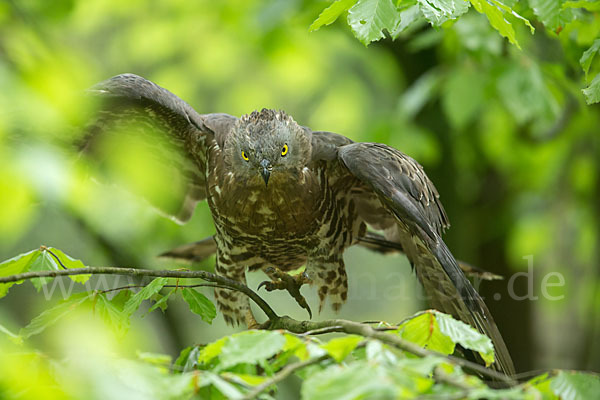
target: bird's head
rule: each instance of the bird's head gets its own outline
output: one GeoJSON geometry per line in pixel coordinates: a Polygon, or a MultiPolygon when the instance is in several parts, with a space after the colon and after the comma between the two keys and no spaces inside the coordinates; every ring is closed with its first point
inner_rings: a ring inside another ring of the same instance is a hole
{"type": "Polygon", "coordinates": [[[242,116],[237,122],[224,144],[225,163],[239,178],[244,179],[251,183],[262,180],[266,186],[272,180],[289,179],[300,174],[303,168],[307,166],[311,153],[311,139],[309,131],[301,127],[289,116],[285,112],[268,109],[264,109],[259,112],[255,111],[250,114],[242,116]]]}

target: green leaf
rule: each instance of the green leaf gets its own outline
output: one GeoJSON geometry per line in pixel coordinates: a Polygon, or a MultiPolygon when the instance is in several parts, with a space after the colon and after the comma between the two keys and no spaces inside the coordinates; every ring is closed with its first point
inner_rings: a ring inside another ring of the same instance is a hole
{"type": "Polygon", "coordinates": [[[581,0],[577,1],[568,1],[564,3],[563,3],[562,7],[565,8],[582,8],[586,9],[590,11],[600,11],[600,4],[597,0],[589,1],[584,0],[581,0]]]}
{"type": "Polygon", "coordinates": [[[588,87],[582,90],[586,100],[586,103],[589,105],[600,102],[600,73],[595,76],[595,77],[591,83],[588,87]]]}
{"type": "Polygon", "coordinates": [[[216,309],[213,303],[205,296],[199,292],[193,289],[189,288],[184,288],[182,293],[184,299],[190,307],[191,311],[200,316],[205,322],[210,323],[216,316],[216,309]]]}
{"type": "Polygon", "coordinates": [[[124,310],[125,303],[130,299],[127,298],[131,295],[131,291],[124,290],[110,300],[105,293],[96,293],[93,298],[94,304],[94,308],[107,323],[111,325],[121,334],[125,334],[129,327],[129,315],[124,310]]]}
{"type": "Polygon", "coordinates": [[[360,336],[354,335],[349,335],[339,338],[335,338],[326,343],[321,346],[331,357],[335,359],[338,363],[343,361],[356,347],[364,339],[360,336]]]}
{"type": "Polygon", "coordinates": [[[203,377],[208,378],[208,382],[214,386],[226,399],[235,400],[244,398],[242,394],[237,387],[221,378],[219,375],[207,372],[203,373],[203,377]]]}
{"type": "Polygon", "coordinates": [[[244,363],[254,364],[268,359],[280,351],[286,343],[285,337],[280,332],[262,331],[252,330],[233,335],[223,345],[219,356],[220,362],[220,369],[226,369],[233,366],[244,363]]]}
{"type": "Polygon", "coordinates": [[[561,6],[564,0],[529,0],[529,6],[533,9],[534,13],[545,26],[555,32],[560,27],[571,21],[573,17],[573,12],[569,9],[565,9],[561,6]]]}
{"type": "MultiPolygon", "coordinates": [[[[398,358],[395,354],[391,352],[387,346],[384,346],[382,342],[378,340],[368,340],[365,347],[365,353],[363,358],[371,361],[375,361],[379,363],[384,363],[395,364],[398,358]]],[[[358,355],[360,358],[361,356],[359,353],[358,355]]]]}
{"type": "Polygon", "coordinates": [[[39,315],[33,319],[31,321],[28,325],[20,330],[19,335],[20,336],[25,339],[42,332],[48,327],[52,325],[76,308],[89,298],[88,293],[80,293],[72,296],[68,299],[60,302],[58,305],[44,311],[39,315]]]}
{"type": "Polygon", "coordinates": [[[596,39],[592,45],[589,49],[585,51],[580,59],[580,64],[584,71],[587,79],[588,77],[588,73],[594,57],[600,48],[600,39],[596,39]]]}
{"type": "Polygon", "coordinates": [[[0,325],[0,332],[1,332],[8,336],[11,341],[16,344],[21,344],[23,341],[22,337],[12,332],[7,328],[1,324],[0,325]]]}
{"type": "MultiPolygon", "coordinates": [[[[68,269],[82,268],[86,268],[82,261],[73,258],[66,254],[60,250],[55,248],[49,248],[60,260],[64,266],[68,269]]],[[[80,275],[73,275],[68,277],[75,282],[83,284],[88,281],[91,275],[85,274],[80,275]]]]}
{"type": "Polygon", "coordinates": [[[174,366],[179,368],[174,369],[179,372],[183,373],[195,370],[198,364],[199,356],[201,350],[201,346],[190,346],[192,347],[187,347],[183,350],[181,352],[179,356],[175,361],[174,366]]]}
{"type": "Polygon", "coordinates": [[[540,392],[545,395],[544,399],[554,397],[554,394],[550,387],[552,381],[549,377],[549,373],[545,373],[529,380],[525,384],[534,388],[540,392]]]}
{"type": "Polygon", "coordinates": [[[427,311],[416,316],[405,322],[400,326],[399,330],[402,337],[423,347],[445,354],[452,354],[454,351],[455,343],[446,335],[441,332],[436,318],[433,312],[427,311]]]}
{"type": "Polygon", "coordinates": [[[306,341],[302,340],[295,336],[290,334],[284,334],[285,340],[286,340],[285,344],[275,359],[271,361],[270,368],[274,371],[278,370],[286,365],[290,359],[295,356],[300,360],[303,361],[310,358],[308,350],[307,351],[306,341]]]}
{"type": "Polygon", "coordinates": [[[355,4],[358,0],[337,0],[322,11],[318,17],[311,25],[309,28],[309,31],[317,31],[320,27],[328,25],[336,21],[340,14],[347,10],[355,4]]]}
{"type": "Polygon", "coordinates": [[[160,291],[168,282],[168,278],[156,278],[147,285],[137,293],[130,298],[127,302],[124,307],[124,312],[130,317],[140,306],[143,301],[149,299],[154,295],[160,291]]]}
{"type": "Polygon", "coordinates": [[[486,0],[470,0],[471,3],[479,13],[486,15],[486,16],[490,23],[501,35],[505,37],[513,44],[520,48],[516,38],[516,35],[513,26],[505,19],[501,10],[497,7],[491,4],[486,0]]]}
{"type": "MultiPolygon", "coordinates": [[[[4,277],[27,272],[33,260],[38,257],[40,253],[39,250],[33,250],[28,252],[20,254],[12,258],[0,263],[0,277],[4,277]]],[[[12,285],[24,283],[22,281],[0,284],[0,298],[5,296],[12,285]]]]}
{"type": "MultiPolygon", "coordinates": [[[[50,252],[57,256],[66,268],[84,268],[85,266],[81,261],[71,258],[58,249],[52,248],[46,249],[37,249],[16,256],[10,259],[0,263],[0,277],[7,276],[33,271],[41,271],[60,270],[62,267],[50,252]]],[[[5,296],[12,285],[24,283],[22,281],[0,284],[0,298],[5,296]]],[[[42,285],[53,279],[49,278],[38,278],[30,279],[38,291],[42,285]]],[[[77,275],[68,277],[76,282],[84,283],[89,279],[90,275],[77,275]]]]}
{"type": "Polygon", "coordinates": [[[487,365],[491,364],[494,360],[494,348],[491,339],[479,332],[469,325],[461,321],[459,321],[446,314],[440,312],[434,311],[435,317],[438,323],[440,331],[454,342],[459,344],[465,348],[478,352],[481,356],[487,365]]]}
{"type": "Polygon", "coordinates": [[[250,385],[255,386],[262,384],[268,378],[265,376],[260,376],[248,374],[227,372],[225,372],[220,375],[226,378],[230,381],[246,386],[250,385]]]}
{"type": "Polygon", "coordinates": [[[398,389],[380,366],[364,361],[358,361],[354,363],[346,366],[335,364],[321,371],[314,373],[304,381],[301,390],[302,399],[309,400],[354,399],[365,399],[376,398],[374,399],[400,398],[398,389]]]}
{"type": "MultiPolygon", "coordinates": [[[[28,271],[35,272],[50,271],[54,271],[62,269],[50,253],[45,250],[41,250],[37,256],[32,258],[29,266],[28,271]]],[[[45,277],[47,278],[39,278],[31,279],[31,282],[38,291],[40,290],[42,286],[50,281],[55,278],[45,277]]]]}
{"type": "Polygon", "coordinates": [[[424,376],[429,376],[434,370],[438,365],[443,364],[449,362],[445,358],[433,356],[427,356],[422,358],[404,358],[398,360],[397,365],[398,366],[408,371],[414,372],[424,376]]]}
{"type": "Polygon", "coordinates": [[[529,27],[531,35],[532,34],[534,34],[535,30],[533,26],[529,21],[529,20],[523,17],[517,13],[510,7],[504,3],[500,1],[496,0],[487,0],[490,2],[494,5],[510,15],[511,16],[519,20],[529,27]]]}
{"type": "Polygon", "coordinates": [[[310,357],[309,352],[307,348],[306,342],[300,339],[296,336],[289,334],[284,334],[286,341],[282,351],[286,352],[288,351],[298,358],[302,361],[306,360],[310,357]]]}
{"type": "Polygon", "coordinates": [[[198,362],[205,364],[209,363],[221,353],[221,350],[230,337],[226,336],[222,338],[205,346],[200,352],[198,359],[198,362]]]}
{"type": "Polygon", "coordinates": [[[166,295],[163,296],[151,306],[146,314],[148,314],[153,311],[159,308],[164,312],[166,309],[168,304],[167,302],[170,297],[176,290],[174,287],[173,289],[169,291],[166,295]]]}
{"type": "Polygon", "coordinates": [[[418,0],[421,12],[432,25],[438,27],[450,19],[455,19],[469,10],[469,3],[464,0],[418,0]]]}
{"type": "Polygon", "coordinates": [[[529,21],[515,12],[509,7],[502,3],[496,0],[470,0],[471,3],[480,14],[485,14],[491,24],[502,36],[506,37],[509,41],[520,49],[513,26],[508,19],[508,15],[520,20],[528,26],[532,34],[536,31],[529,21]]]}
{"type": "Polygon", "coordinates": [[[392,0],[359,0],[349,11],[348,18],[348,22],[357,38],[366,46],[370,43],[378,40],[384,37],[383,29],[391,33],[396,31],[397,27],[400,22],[400,15],[392,0]]]}
{"type": "Polygon", "coordinates": [[[578,372],[573,372],[561,371],[556,377],[552,379],[550,386],[554,394],[558,396],[562,400],[583,400],[596,398],[600,392],[600,378],[594,375],[578,372]]]}
{"type": "Polygon", "coordinates": [[[400,22],[395,30],[391,33],[393,40],[397,39],[400,34],[408,28],[414,23],[423,18],[419,5],[414,4],[410,6],[405,8],[400,11],[400,22]]]}

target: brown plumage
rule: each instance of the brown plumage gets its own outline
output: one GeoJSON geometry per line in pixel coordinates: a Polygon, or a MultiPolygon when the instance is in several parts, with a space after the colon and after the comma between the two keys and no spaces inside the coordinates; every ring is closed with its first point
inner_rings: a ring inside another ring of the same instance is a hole
{"type": "MultiPolygon", "coordinates": [[[[201,257],[216,251],[216,272],[245,283],[245,270],[263,270],[276,281],[272,266],[286,272],[306,265],[306,278],[317,287],[321,308],[328,300],[335,311],[339,309],[347,298],[347,281],[343,258],[344,250],[353,245],[368,242],[367,228],[384,232],[378,243],[396,243],[409,258],[434,307],[464,321],[492,338],[498,356],[494,367],[509,374],[514,372],[510,357],[494,322],[483,301],[466,278],[441,237],[448,220],[435,188],[418,163],[394,148],[379,143],[354,143],[346,137],[328,132],[314,132],[298,124],[282,111],[264,110],[237,118],[224,114],[198,114],[186,103],[168,91],[138,76],[124,73],[101,83],[89,90],[102,100],[99,116],[91,126],[84,142],[83,150],[92,151],[101,133],[117,129],[126,122],[145,135],[149,129],[157,132],[168,145],[156,145],[158,162],[172,167],[182,181],[183,193],[176,209],[163,210],[183,222],[190,217],[198,201],[208,200],[216,230],[214,240],[176,250],[172,255],[195,253],[201,257]]],[[[216,288],[215,293],[218,305],[228,323],[251,322],[248,300],[238,293],[216,288]]]]}

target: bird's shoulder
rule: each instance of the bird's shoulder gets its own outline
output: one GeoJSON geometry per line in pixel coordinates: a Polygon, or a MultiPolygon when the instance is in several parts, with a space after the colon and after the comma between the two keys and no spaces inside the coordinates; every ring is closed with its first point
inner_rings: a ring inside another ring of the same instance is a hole
{"type": "Polygon", "coordinates": [[[311,140],[312,150],[311,159],[313,162],[322,161],[331,161],[337,159],[338,155],[338,151],[341,146],[347,145],[353,143],[353,141],[345,136],[336,133],[325,131],[313,131],[311,134],[311,140]]]}

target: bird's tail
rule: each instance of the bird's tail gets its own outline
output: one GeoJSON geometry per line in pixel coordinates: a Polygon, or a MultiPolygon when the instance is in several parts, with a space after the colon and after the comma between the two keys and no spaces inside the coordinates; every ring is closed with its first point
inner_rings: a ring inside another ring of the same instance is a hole
{"type": "Polygon", "coordinates": [[[424,288],[433,307],[467,323],[491,339],[495,350],[495,361],[490,367],[509,376],[513,376],[515,372],[513,363],[507,348],[492,316],[483,300],[460,269],[457,262],[443,241],[440,239],[430,247],[431,252],[420,252],[415,264],[416,273],[424,288]]]}
{"type": "Polygon", "coordinates": [[[159,255],[159,257],[169,258],[181,261],[194,262],[198,262],[210,257],[211,256],[216,253],[217,245],[212,235],[202,240],[177,247],[177,248],[170,250],[159,255]]]}

